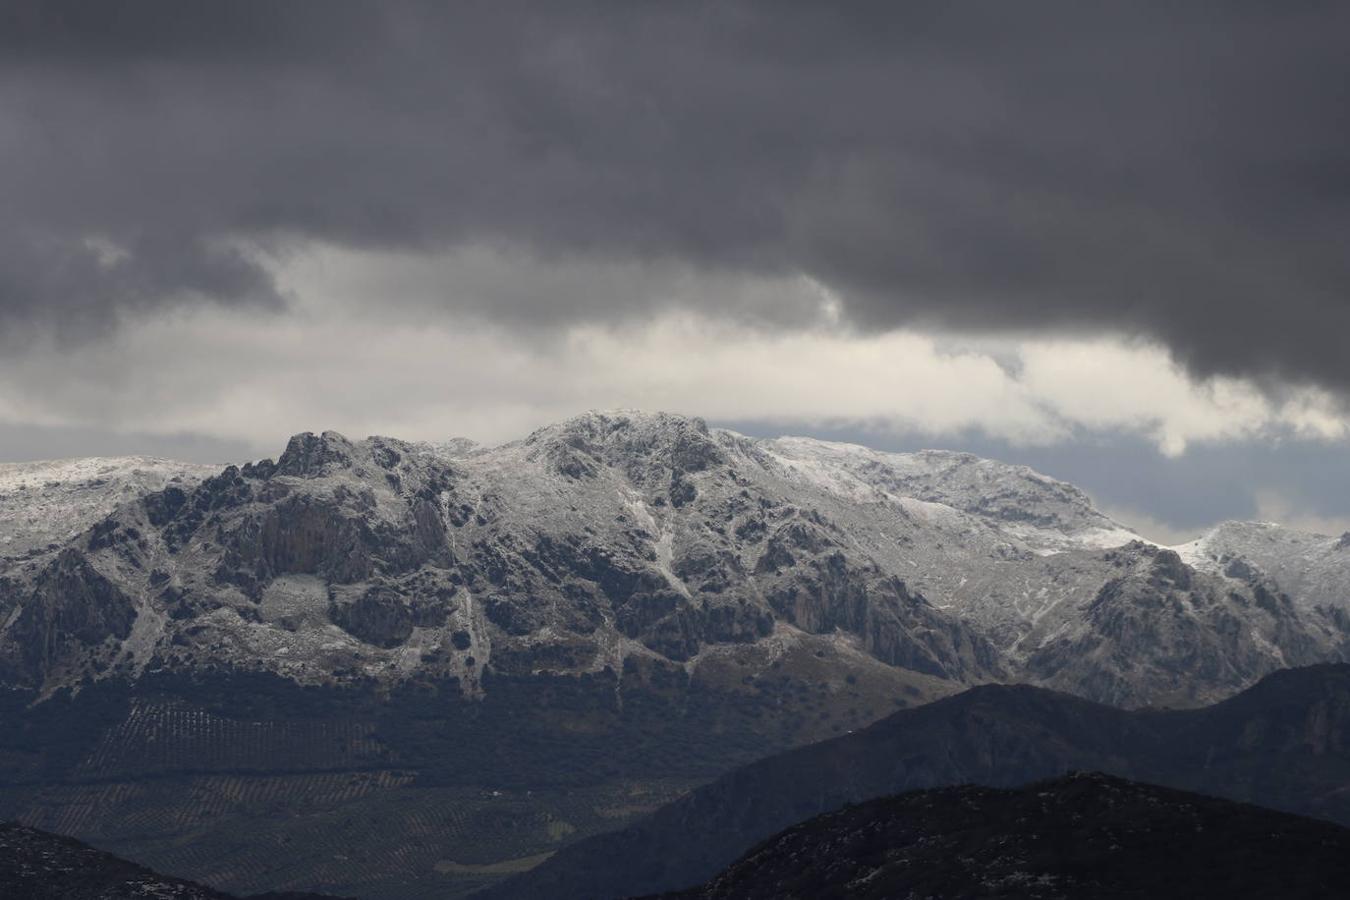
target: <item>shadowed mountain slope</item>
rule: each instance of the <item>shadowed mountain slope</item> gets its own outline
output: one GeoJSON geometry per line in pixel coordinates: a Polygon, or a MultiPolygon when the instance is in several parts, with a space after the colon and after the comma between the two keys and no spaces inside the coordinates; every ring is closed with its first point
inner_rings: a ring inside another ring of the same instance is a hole
{"type": "Polygon", "coordinates": [[[622,897],[680,889],[705,881],[757,842],[797,822],[838,807],[911,789],[967,783],[1008,787],[1074,770],[1094,770],[1350,823],[1350,666],[1334,665],[1279,672],[1232,699],[1204,709],[1177,711],[1124,711],[1047,690],[1025,686],[983,686],[926,706],[901,712],[853,734],[790,751],[735,770],[621,831],[588,839],[563,850],[542,865],[483,894],[495,898],[597,898],[622,897]]]}

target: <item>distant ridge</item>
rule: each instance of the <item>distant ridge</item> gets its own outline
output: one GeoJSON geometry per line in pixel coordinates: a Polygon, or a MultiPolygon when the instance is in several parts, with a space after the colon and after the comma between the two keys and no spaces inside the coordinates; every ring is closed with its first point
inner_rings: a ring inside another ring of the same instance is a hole
{"type": "Polygon", "coordinates": [[[988,685],[892,716],[853,734],[794,750],[739,768],[617,833],[594,836],[562,850],[540,866],[479,895],[484,898],[617,898],[682,889],[705,881],[761,840],[798,822],[842,806],[917,788],[968,783],[1010,787],[1070,771],[1096,771],[1350,823],[1350,683],[1350,665],[1326,665],[1276,673],[1231,700],[1197,710],[1128,712],[1035,687],[988,685]]]}

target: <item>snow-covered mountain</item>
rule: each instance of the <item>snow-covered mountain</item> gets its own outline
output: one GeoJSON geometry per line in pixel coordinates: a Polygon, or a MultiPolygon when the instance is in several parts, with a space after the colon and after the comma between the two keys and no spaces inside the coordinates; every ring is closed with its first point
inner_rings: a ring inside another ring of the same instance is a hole
{"type": "Polygon", "coordinates": [[[802,438],[757,440],[671,415],[620,412],[587,414],[493,449],[458,440],[430,446],[377,437],[354,443],[335,433],[297,435],[279,459],[216,472],[155,460],[95,460],[7,467],[0,474],[6,560],[0,564],[0,656],[6,681],[48,691],[84,679],[219,666],[272,671],[305,684],[359,679],[455,678],[468,696],[481,692],[483,672],[622,672],[628,658],[646,658],[695,671],[758,650],[758,666],[807,639],[824,640],[852,655],[959,685],[989,680],[1030,680],[1119,704],[1193,704],[1233,692],[1275,668],[1345,657],[1350,627],[1350,555],[1344,541],[1249,525],[1228,525],[1177,551],[1152,546],[1095,509],[1083,491],[1025,468],[950,452],[889,453],[802,438]]]}
{"type": "Polygon", "coordinates": [[[64,544],[112,512],[118,506],[173,484],[185,489],[220,471],[220,466],[200,465],[147,457],[73,459],[27,463],[0,463],[0,557],[20,555],[28,551],[44,549],[54,542],[64,544]]]}
{"type": "Polygon", "coordinates": [[[1245,581],[1267,579],[1290,596],[1302,611],[1345,611],[1350,593],[1350,531],[1337,537],[1297,530],[1272,523],[1248,522],[1227,522],[1194,541],[1175,548],[1183,560],[1198,570],[1222,574],[1245,581]]]}

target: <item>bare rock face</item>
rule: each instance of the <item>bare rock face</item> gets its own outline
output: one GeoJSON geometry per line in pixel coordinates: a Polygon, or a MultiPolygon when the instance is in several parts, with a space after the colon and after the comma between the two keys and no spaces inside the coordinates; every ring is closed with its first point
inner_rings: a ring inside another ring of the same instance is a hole
{"type": "Polygon", "coordinates": [[[303,477],[321,477],[334,471],[349,468],[355,463],[355,448],[346,438],[335,432],[324,432],[320,437],[307,432],[292,437],[275,467],[275,474],[303,477]]]}
{"type": "Polygon", "coordinates": [[[373,587],[362,592],[359,597],[349,602],[342,603],[334,602],[330,608],[330,617],[334,623],[348,633],[367,643],[384,648],[398,647],[406,642],[413,632],[413,614],[407,599],[396,591],[386,588],[373,587]]]}
{"type": "MultiPolygon", "coordinates": [[[[446,626],[454,607],[454,589],[443,587],[434,591],[393,582],[389,582],[363,588],[330,587],[328,615],[332,622],[349,634],[368,644],[387,649],[403,646],[418,628],[440,629],[446,626]]],[[[456,638],[453,634],[450,642],[459,649],[467,649],[468,632],[457,632],[465,637],[456,638]]]]}
{"type": "Polygon", "coordinates": [[[1193,705],[1192,678],[1214,683],[1249,683],[1286,665],[1306,665],[1323,659],[1328,645],[1299,618],[1288,597],[1277,595],[1259,581],[1249,581],[1237,590],[1232,581],[1198,573],[1183,563],[1176,552],[1136,543],[1106,554],[1122,572],[1104,584],[1084,610],[1082,618],[1043,645],[1028,660],[1027,667],[1042,683],[1064,687],[1085,686],[1092,697],[1127,707],[1144,704],[1193,705]],[[1270,647],[1280,647],[1279,657],[1270,653],[1270,647]]]}
{"type": "MultiPolygon", "coordinates": [[[[292,438],[281,456],[137,495],[61,547],[0,559],[7,680],[51,688],[109,674],[230,668],[261,669],[306,683],[450,678],[473,697],[493,670],[571,676],[627,671],[629,660],[650,660],[692,673],[719,670],[744,647],[765,647],[760,667],[805,641],[832,641],[882,665],[962,685],[1001,679],[1029,679],[1116,703],[1192,705],[1224,695],[1283,665],[1342,658],[1350,651],[1350,601],[1335,592],[1350,565],[1331,545],[1316,550],[1321,580],[1295,583],[1277,559],[1232,551],[1213,561],[1194,548],[1157,549],[1095,510],[1081,490],[1025,469],[955,453],[891,454],[803,439],[751,440],[678,415],[590,413],[494,449],[305,433],[292,438]]],[[[1265,545],[1233,536],[1240,549],[1265,545]]]]}
{"type": "Polygon", "coordinates": [[[845,554],[837,550],[793,568],[793,577],[783,578],[768,593],[770,606],[790,624],[817,635],[843,631],[858,634],[869,653],[889,664],[955,680],[1001,671],[997,655],[987,643],[934,609],[922,596],[912,594],[901,580],[874,568],[852,569],[845,554]]]}
{"type": "Polygon", "coordinates": [[[86,658],[110,655],[111,644],[128,637],[137,614],[134,602],[114,584],[94,569],[80,552],[68,548],[58,554],[38,575],[30,593],[19,601],[18,611],[6,633],[6,652],[14,660],[16,681],[33,684],[68,667],[78,667],[86,658]]]}

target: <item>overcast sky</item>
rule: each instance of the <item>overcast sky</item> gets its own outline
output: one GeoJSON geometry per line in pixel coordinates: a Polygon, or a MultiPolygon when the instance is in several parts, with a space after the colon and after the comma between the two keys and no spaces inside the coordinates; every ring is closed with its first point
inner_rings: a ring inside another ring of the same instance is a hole
{"type": "Polygon", "coordinates": [[[950,446],[1023,462],[1085,486],[1108,510],[1159,539],[1179,538],[1222,518],[1265,518],[1326,530],[1350,529],[1350,53],[1350,4],[1298,2],[643,3],[60,2],[0,5],[0,460],[133,452],[222,461],[274,454],[299,429],[501,441],[588,408],[625,406],[693,413],[752,434],[810,433],[896,448],[950,446]]]}

